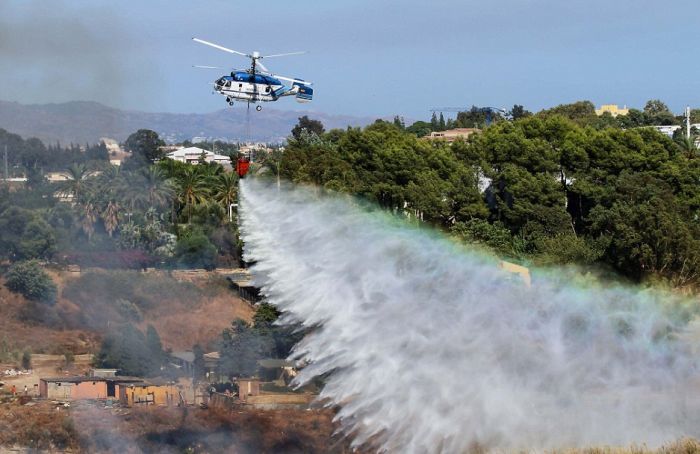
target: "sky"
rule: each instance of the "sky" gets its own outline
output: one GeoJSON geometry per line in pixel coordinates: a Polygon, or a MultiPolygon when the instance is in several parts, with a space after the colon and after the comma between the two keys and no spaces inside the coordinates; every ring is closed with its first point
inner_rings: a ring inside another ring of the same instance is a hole
{"type": "Polygon", "coordinates": [[[223,96],[211,94],[210,83],[224,73],[193,68],[192,64],[245,68],[247,60],[192,42],[194,36],[241,51],[267,54],[305,50],[305,55],[266,60],[266,66],[276,73],[314,82],[314,103],[303,106],[288,98],[277,102],[276,108],[365,116],[401,115],[411,119],[427,119],[430,107],[511,106],[518,103],[533,111],[586,98],[597,104],[610,103],[642,108],[648,99],[660,98],[678,113],[687,105],[700,107],[700,61],[697,57],[700,29],[694,22],[700,13],[698,0],[480,0],[338,0],[250,1],[228,0],[51,0],[0,0],[0,99],[30,104],[79,100],[97,101],[118,108],[153,112],[204,113],[225,107],[223,96]]]}

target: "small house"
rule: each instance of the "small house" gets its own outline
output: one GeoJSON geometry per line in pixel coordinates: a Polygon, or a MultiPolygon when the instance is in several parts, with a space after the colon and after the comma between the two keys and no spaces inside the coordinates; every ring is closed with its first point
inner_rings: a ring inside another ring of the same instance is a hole
{"type": "Polygon", "coordinates": [[[179,389],[174,382],[169,382],[157,380],[152,380],[148,381],[130,382],[119,383],[117,390],[118,397],[121,404],[127,406],[149,405],[168,406],[175,405],[180,402],[180,394],[179,389]]]}
{"type": "Polygon", "coordinates": [[[137,382],[142,379],[130,377],[97,377],[76,376],[72,377],[41,378],[39,385],[39,394],[42,398],[58,400],[89,400],[115,398],[117,397],[117,382],[125,383],[130,382],[137,382]]]}

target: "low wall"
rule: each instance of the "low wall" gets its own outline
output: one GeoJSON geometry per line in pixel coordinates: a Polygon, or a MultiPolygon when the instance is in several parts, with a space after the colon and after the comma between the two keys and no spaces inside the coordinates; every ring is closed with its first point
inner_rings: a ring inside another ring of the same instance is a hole
{"type": "MultiPolygon", "coordinates": [[[[32,365],[36,366],[41,365],[47,365],[62,364],[65,360],[65,356],[63,355],[32,354],[31,359],[32,365]]],[[[91,364],[93,360],[93,354],[83,354],[81,355],[74,355],[74,363],[79,364],[91,364]]]]}
{"type": "Polygon", "coordinates": [[[208,406],[216,408],[233,409],[240,406],[250,406],[257,409],[270,410],[288,408],[299,408],[303,409],[308,408],[317,396],[312,394],[274,393],[267,393],[254,396],[247,396],[246,400],[242,401],[235,396],[230,396],[220,393],[214,393],[209,397],[208,406]]]}

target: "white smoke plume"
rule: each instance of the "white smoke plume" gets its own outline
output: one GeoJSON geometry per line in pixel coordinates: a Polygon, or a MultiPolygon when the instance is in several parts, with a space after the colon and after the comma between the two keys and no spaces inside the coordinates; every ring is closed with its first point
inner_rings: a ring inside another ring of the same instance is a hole
{"type": "Polygon", "coordinates": [[[530,289],[497,268],[496,261],[474,251],[464,250],[444,238],[362,206],[348,197],[321,195],[314,189],[272,187],[253,180],[241,184],[241,228],[248,258],[258,261],[252,270],[265,295],[284,313],[283,322],[299,322],[314,329],[296,348],[294,355],[310,362],[297,379],[301,383],[327,374],[321,397],[340,408],[337,418],[356,446],[368,442],[382,452],[464,452],[476,446],[497,450],[534,450],[598,445],[659,444],[685,436],[700,436],[700,402],[691,381],[697,376],[697,364],[688,347],[676,334],[683,328],[668,297],[656,292],[629,289],[618,286],[586,288],[569,283],[562,273],[536,279],[530,289]]]}

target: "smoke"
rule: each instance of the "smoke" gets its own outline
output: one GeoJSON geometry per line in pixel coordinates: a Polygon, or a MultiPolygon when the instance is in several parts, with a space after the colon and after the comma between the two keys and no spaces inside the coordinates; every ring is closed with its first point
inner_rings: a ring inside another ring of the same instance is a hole
{"type": "Polygon", "coordinates": [[[128,19],[111,5],[78,5],[62,0],[50,4],[37,0],[7,0],[0,3],[0,99],[40,103],[80,100],[101,101],[111,105],[120,104],[124,98],[142,99],[147,86],[155,87],[155,74],[140,51],[143,46],[125,32],[129,27],[128,19]],[[130,93],[127,87],[136,87],[137,94],[130,93]],[[138,80],[129,80],[133,73],[138,74],[138,80]]]}
{"type": "Polygon", "coordinates": [[[477,445],[496,450],[532,450],[609,444],[620,445],[645,443],[653,447],[682,436],[700,436],[700,403],[690,385],[698,365],[679,335],[684,325],[674,299],[660,293],[613,286],[575,285],[563,271],[536,279],[531,289],[497,268],[495,260],[460,247],[434,233],[412,227],[342,196],[324,196],[310,189],[270,187],[250,179],[241,183],[241,223],[248,259],[257,261],[253,268],[258,285],[283,312],[283,323],[299,322],[315,329],[295,349],[294,356],[310,362],[298,378],[299,384],[328,374],[321,398],[340,408],[337,418],[356,446],[368,442],[377,449],[392,452],[463,452],[477,445]]]}

